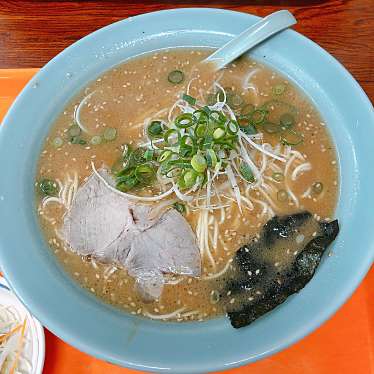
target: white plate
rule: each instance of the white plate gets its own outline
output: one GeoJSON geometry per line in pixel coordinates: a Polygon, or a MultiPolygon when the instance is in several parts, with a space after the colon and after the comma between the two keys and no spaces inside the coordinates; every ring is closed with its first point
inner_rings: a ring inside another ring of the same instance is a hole
{"type": "Polygon", "coordinates": [[[4,277],[0,277],[0,306],[14,307],[14,312],[18,314],[18,318],[22,321],[26,318],[26,337],[22,355],[32,364],[32,370],[29,374],[42,374],[44,364],[45,350],[45,339],[43,327],[37,319],[32,316],[14,294],[11,290],[4,277]]]}

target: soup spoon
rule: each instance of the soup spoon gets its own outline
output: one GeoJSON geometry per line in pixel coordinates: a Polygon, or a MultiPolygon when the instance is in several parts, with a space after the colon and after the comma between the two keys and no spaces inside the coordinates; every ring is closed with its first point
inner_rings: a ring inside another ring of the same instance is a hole
{"type": "Polygon", "coordinates": [[[267,16],[247,29],[235,38],[227,43],[205,59],[203,62],[208,62],[213,63],[213,68],[215,71],[219,70],[252,48],[271,36],[297,23],[297,21],[289,11],[285,10],[281,10],[273,13],[267,16]]]}

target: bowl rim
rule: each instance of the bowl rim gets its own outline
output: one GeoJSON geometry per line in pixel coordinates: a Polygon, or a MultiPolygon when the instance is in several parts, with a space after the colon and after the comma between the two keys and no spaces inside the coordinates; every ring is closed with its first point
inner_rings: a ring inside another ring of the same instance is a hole
{"type": "MultiPolygon", "coordinates": [[[[8,126],[12,122],[16,120],[19,104],[38,80],[42,80],[46,71],[52,65],[68,56],[72,48],[76,48],[89,41],[109,32],[120,25],[126,26],[131,22],[149,19],[163,15],[180,15],[199,13],[205,13],[207,17],[214,14],[231,15],[251,21],[259,20],[259,17],[239,12],[213,8],[180,8],[164,10],[145,14],[113,23],[90,34],[76,42],[60,53],[41,69],[16,99],[3,122],[3,128],[8,126]]],[[[374,251],[368,251],[368,255],[361,263],[360,268],[356,270],[356,277],[352,279],[350,284],[339,295],[329,307],[319,313],[319,317],[302,330],[295,333],[276,348],[273,347],[261,355],[249,356],[237,361],[217,364],[213,363],[204,367],[195,367],[187,372],[197,372],[224,369],[248,363],[277,352],[302,338],[316,328],[335,312],[352,293],[371,266],[374,256],[374,251]]],[[[71,344],[82,350],[102,359],[108,360],[108,356],[95,348],[88,346],[78,335],[73,336],[60,329],[59,322],[44,309],[39,307],[33,301],[31,311],[36,310],[37,317],[49,328],[71,344]]],[[[300,40],[315,52],[320,54],[336,67],[353,88],[362,101],[363,105],[371,107],[371,103],[362,89],[354,79],[337,60],[312,41],[292,30],[287,30],[288,35],[300,40]]],[[[162,371],[166,371],[171,368],[154,367],[148,364],[146,365],[117,357],[109,357],[110,361],[136,369],[144,369],[162,371]]],[[[31,296],[25,294],[20,282],[14,277],[12,272],[5,267],[4,272],[12,287],[23,301],[30,301],[31,296]]],[[[0,260],[6,262],[6,254],[5,245],[0,236],[0,260]]],[[[184,372],[183,364],[180,368],[172,367],[173,372],[184,372]]],[[[0,130],[0,145],[4,137],[4,131],[0,130]]],[[[374,124],[374,113],[372,117],[374,124]]]]}

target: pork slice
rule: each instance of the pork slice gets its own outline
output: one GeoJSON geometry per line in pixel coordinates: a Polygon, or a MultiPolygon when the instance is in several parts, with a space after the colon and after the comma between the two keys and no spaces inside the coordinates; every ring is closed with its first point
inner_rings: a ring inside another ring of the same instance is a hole
{"type": "Polygon", "coordinates": [[[65,216],[62,231],[62,235],[73,251],[81,255],[91,255],[104,262],[115,262],[119,252],[124,253],[129,251],[131,243],[128,234],[133,224],[133,218],[129,210],[128,200],[112,191],[95,175],[91,175],[86,182],[78,190],[74,198],[72,206],[65,216]]]}
{"type": "MultiPolygon", "coordinates": [[[[189,224],[180,213],[173,209],[166,211],[161,217],[150,219],[149,216],[152,206],[133,202],[111,189],[94,173],[78,190],[69,211],[65,214],[62,232],[63,237],[73,251],[81,255],[91,255],[103,262],[122,264],[127,270],[130,276],[135,277],[137,289],[146,300],[153,300],[159,298],[162,292],[164,281],[163,274],[170,273],[198,277],[201,273],[200,253],[196,242],[196,238],[189,224]]],[[[99,173],[108,183],[112,182],[108,173],[105,169],[100,169],[99,173]]]]}
{"type": "Polygon", "coordinates": [[[164,213],[154,225],[148,229],[138,233],[133,239],[131,245],[131,249],[126,257],[121,257],[120,260],[127,269],[130,276],[135,277],[139,286],[144,292],[143,296],[153,298],[157,298],[162,294],[163,283],[154,282],[150,274],[158,271],[162,273],[170,273],[197,277],[201,275],[201,265],[200,252],[196,242],[196,238],[190,226],[183,216],[174,209],[170,209],[164,213]],[[147,294],[148,289],[153,291],[147,294]]]}

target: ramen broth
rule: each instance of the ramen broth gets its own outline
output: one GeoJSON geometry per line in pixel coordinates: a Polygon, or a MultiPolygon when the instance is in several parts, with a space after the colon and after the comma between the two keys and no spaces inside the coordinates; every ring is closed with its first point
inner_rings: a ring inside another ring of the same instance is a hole
{"type": "MultiPolygon", "coordinates": [[[[273,133],[270,122],[267,131],[261,130],[262,138],[257,140],[258,144],[267,144],[287,160],[282,162],[252,151],[251,155],[263,176],[263,184],[254,188],[249,187],[238,177],[242,200],[240,209],[234,194],[228,192],[222,209],[201,209],[196,205],[186,207],[185,217],[196,234],[202,262],[202,275],[198,278],[168,275],[160,300],[144,301],[134,289],[134,280],[122,267],[101,263],[92,257],[83,257],[71,251],[59,234],[67,208],[71,205],[78,187],[83,184],[92,173],[92,163],[97,167],[104,165],[111,167],[121,155],[124,142],[135,147],[147,141],[145,131],[147,124],[154,119],[167,120],[181,94],[188,91],[190,96],[204,102],[211,91],[210,83],[211,75],[207,70],[193,71],[195,66],[212,51],[205,49],[171,49],[142,56],[125,62],[106,72],[90,83],[68,103],[56,120],[44,143],[37,169],[36,187],[42,179],[54,180],[60,192],[56,198],[37,194],[37,203],[41,226],[49,246],[65,269],[78,283],[102,300],[127,312],[152,318],[183,321],[208,319],[225,313],[223,307],[216,298],[217,292],[225,278],[225,272],[230,266],[230,260],[237,250],[251,238],[258,236],[261,227],[274,215],[282,215],[304,210],[311,211],[316,219],[331,220],[336,205],[338,186],[338,168],[335,150],[326,125],[314,105],[288,80],[276,71],[249,58],[240,58],[214,77],[220,86],[234,94],[240,105],[251,104],[258,109],[267,104],[270,121],[275,121],[287,105],[293,109],[295,134],[303,141],[294,146],[281,141],[279,133],[273,133]],[[79,118],[86,131],[74,139],[69,132],[77,114],[79,109],[79,118]],[[178,84],[169,83],[168,74],[174,70],[183,71],[185,80],[178,84]]],[[[160,186],[156,184],[138,189],[131,193],[151,195],[160,194],[160,186]]],[[[222,188],[227,188],[227,178],[223,174],[218,179],[222,188]]]]}

